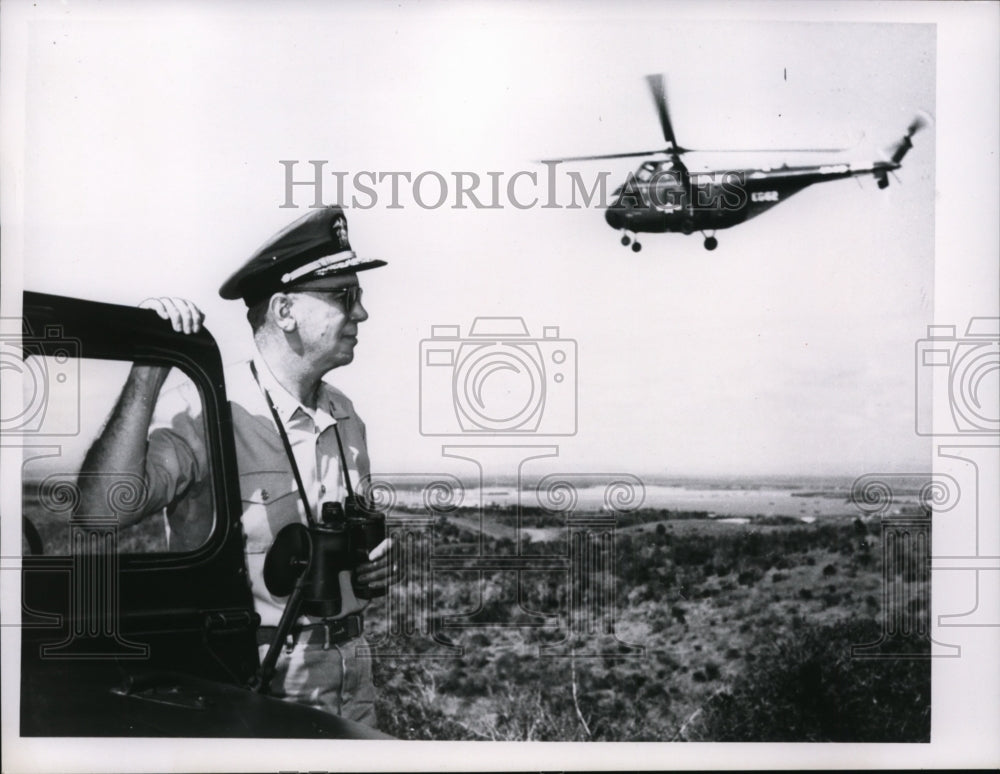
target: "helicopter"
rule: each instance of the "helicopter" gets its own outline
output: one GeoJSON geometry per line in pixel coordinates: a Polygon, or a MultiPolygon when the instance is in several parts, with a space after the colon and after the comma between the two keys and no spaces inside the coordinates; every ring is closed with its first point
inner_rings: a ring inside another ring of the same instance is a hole
{"type": "MultiPolygon", "coordinates": [[[[636,237],[638,233],[679,232],[688,236],[697,231],[703,235],[705,249],[710,251],[719,246],[715,231],[737,225],[759,215],[807,187],[817,183],[871,174],[881,190],[889,186],[889,174],[901,167],[902,160],[913,145],[912,136],[929,122],[929,115],[920,111],[900,139],[883,151],[884,157],[873,161],[857,163],[834,158],[821,164],[766,166],[754,168],[690,172],[682,159],[683,154],[700,150],[681,146],[677,141],[671,122],[662,75],[647,75],[646,80],[653,99],[667,146],[662,149],[591,156],[581,156],[544,160],[544,164],[623,158],[656,156],[645,161],[614,192],[614,200],[604,213],[608,225],[622,233],[621,244],[638,253],[643,247],[636,237]]],[[[806,149],[717,149],[701,152],[843,153],[844,148],[810,148],[806,149]]]]}

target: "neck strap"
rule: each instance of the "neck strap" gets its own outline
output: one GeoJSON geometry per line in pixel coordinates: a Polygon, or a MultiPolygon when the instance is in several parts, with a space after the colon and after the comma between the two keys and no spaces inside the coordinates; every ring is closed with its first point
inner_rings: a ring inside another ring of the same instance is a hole
{"type": "MultiPolygon", "coordinates": [[[[288,439],[288,435],[275,407],[271,395],[260,381],[260,377],[257,373],[257,367],[251,359],[249,367],[254,379],[267,402],[267,406],[271,411],[271,416],[278,427],[278,433],[285,448],[285,455],[288,459],[288,464],[292,466],[292,473],[295,477],[295,484],[299,490],[299,495],[302,499],[302,505],[306,512],[306,519],[311,527],[316,525],[316,519],[309,504],[309,499],[306,495],[306,489],[302,482],[302,476],[299,472],[299,467],[295,462],[295,456],[292,452],[292,444],[288,439]]],[[[347,491],[347,496],[354,499],[354,488],[351,484],[351,472],[347,466],[347,458],[344,452],[344,443],[340,439],[340,431],[334,419],[333,434],[337,441],[337,450],[340,454],[340,469],[344,476],[344,487],[347,491]]]]}
{"type": "MultiPolygon", "coordinates": [[[[292,470],[308,522],[311,527],[316,525],[315,517],[311,508],[299,470],[293,454],[289,438],[275,406],[267,389],[262,385],[254,362],[250,361],[250,369],[255,380],[264,396],[276,425],[285,450],[286,455],[292,470]]],[[[354,492],[339,430],[335,422],[333,428],[337,443],[344,482],[349,497],[354,498],[354,492]]]]}
{"type": "Polygon", "coordinates": [[[333,427],[338,448],[345,485],[347,491],[348,497],[354,499],[355,495],[352,485],[349,472],[346,463],[346,458],[339,430],[335,423],[333,427]]]}
{"type": "Polygon", "coordinates": [[[305,488],[285,429],[267,389],[261,383],[255,364],[251,360],[250,368],[254,378],[264,396],[276,425],[285,450],[286,456],[291,467],[304,509],[308,524],[316,527],[316,521],[306,494],[305,488]]]}

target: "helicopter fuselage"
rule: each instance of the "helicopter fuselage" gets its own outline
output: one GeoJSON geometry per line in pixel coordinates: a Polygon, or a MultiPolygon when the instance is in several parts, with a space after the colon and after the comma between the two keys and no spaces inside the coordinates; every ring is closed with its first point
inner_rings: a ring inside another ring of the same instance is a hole
{"type": "MultiPolygon", "coordinates": [[[[912,147],[914,134],[928,124],[929,115],[919,111],[901,138],[884,150],[881,158],[865,162],[848,161],[844,156],[830,156],[845,150],[824,148],[766,149],[770,153],[824,153],[826,161],[822,164],[767,166],[745,169],[728,169],[692,172],[682,158],[686,154],[699,151],[678,144],[670,118],[662,75],[653,74],[646,77],[666,145],[663,149],[551,159],[542,163],[554,163],[644,157],[643,163],[614,193],[614,201],[606,210],[605,219],[611,227],[622,232],[621,243],[638,253],[643,246],[634,238],[638,233],[705,232],[704,248],[714,250],[719,243],[713,232],[740,224],[768,210],[798,192],[817,183],[871,174],[881,190],[889,185],[888,174],[900,168],[903,158],[912,147]]],[[[725,149],[721,152],[756,153],[761,149],[725,149]]]]}
{"type": "Polygon", "coordinates": [[[900,167],[898,163],[887,161],[856,163],[837,162],[817,165],[766,167],[750,169],[687,173],[672,166],[668,160],[661,162],[651,160],[646,162],[614,192],[614,200],[606,212],[606,221],[612,228],[634,233],[649,233],[711,231],[728,228],[753,218],[807,187],[817,183],[868,174],[874,175],[882,188],[888,185],[887,173],[900,167]]]}

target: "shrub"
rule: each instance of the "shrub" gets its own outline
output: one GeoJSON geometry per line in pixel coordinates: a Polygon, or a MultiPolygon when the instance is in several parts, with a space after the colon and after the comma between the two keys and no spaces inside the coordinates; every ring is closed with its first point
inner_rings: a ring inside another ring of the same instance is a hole
{"type": "Polygon", "coordinates": [[[756,582],[760,580],[763,574],[759,569],[754,568],[740,572],[737,579],[739,584],[747,586],[755,584],[756,582]]]}
{"type": "Polygon", "coordinates": [[[390,666],[377,660],[373,664],[375,671],[375,680],[378,687],[376,702],[376,713],[380,730],[402,739],[424,740],[443,739],[466,740],[478,738],[469,729],[449,718],[436,702],[437,692],[433,671],[419,662],[397,662],[390,666]]]}
{"type": "Polygon", "coordinates": [[[701,741],[809,742],[928,742],[930,729],[930,659],[908,658],[866,660],[851,658],[851,646],[879,641],[881,629],[873,619],[834,626],[803,627],[798,634],[778,642],[758,654],[757,663],[734,683],[730,691],[715,696],[706,707],[702,720],[691,736],[701,741]]]}

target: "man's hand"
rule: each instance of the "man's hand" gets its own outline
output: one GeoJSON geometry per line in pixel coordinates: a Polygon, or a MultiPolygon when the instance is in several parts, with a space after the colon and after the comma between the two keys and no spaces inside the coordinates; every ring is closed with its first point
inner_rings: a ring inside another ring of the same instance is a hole
{"type": "Polygon", "coordinates": [[[159,298],[149,298],[138,304],[139,308],[150,309],[154,310],[162,319],[169,320],[176,332],[182,332],[186,334],[197,333],[200,329],[205,316],[201,310],[191,301],[175,297],[161,297],[159,298]]]}
{"type": "Polygon", "coordinates": [[[369,562],[358,566],[356,573],[356,579],[359,584],[375,586],[385,586],[400,581],[402,569],[397,551],[390,550],[394,547],[391,538],[383,541],[369,553],[369,562]]]}

